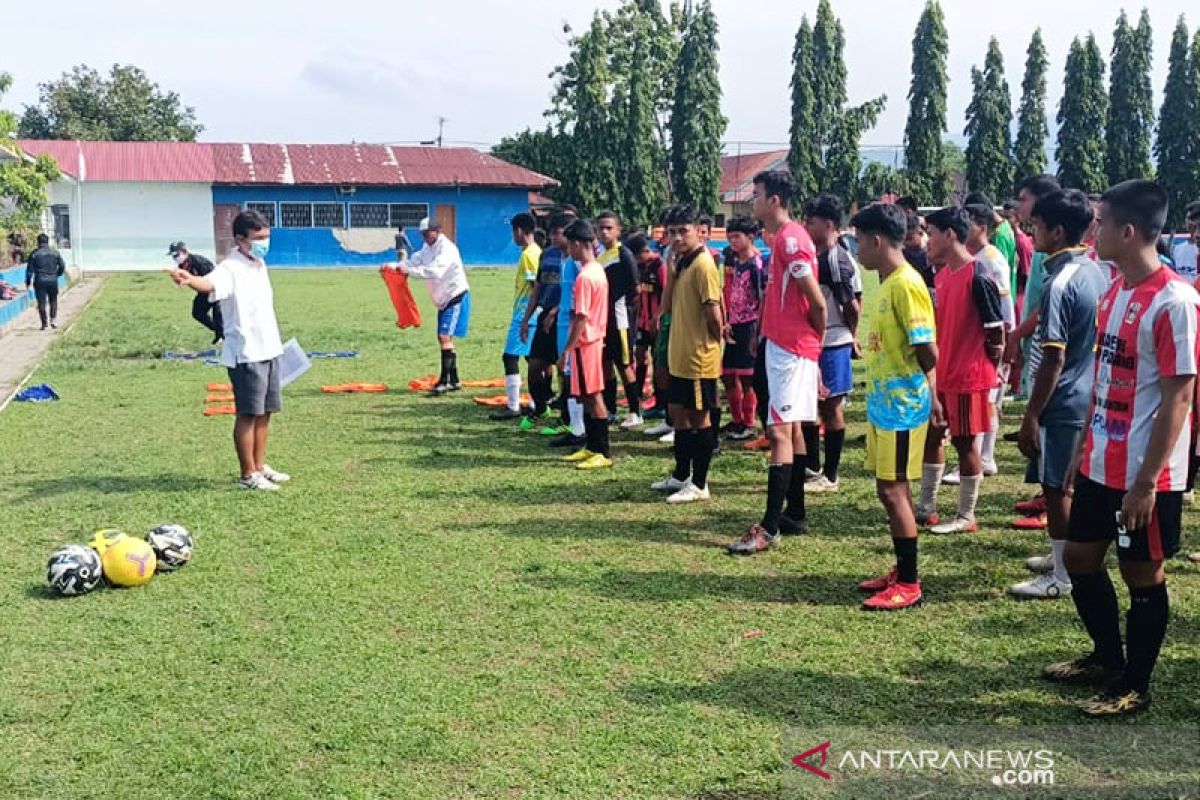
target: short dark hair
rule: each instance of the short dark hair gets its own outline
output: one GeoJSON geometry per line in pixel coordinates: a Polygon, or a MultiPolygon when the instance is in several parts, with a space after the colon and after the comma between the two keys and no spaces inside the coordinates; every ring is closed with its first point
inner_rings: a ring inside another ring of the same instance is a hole
{"type": "Polygon", "coordinates": [[[1185,213],[1185,218],[1189,220],[1200,218],[1200,201],[1193,201],[1186,206],[1185,213]]]}
{"type": "Polygon", "coordinates": [[[629,250],[632,255],[639,256],[649,248],[649,244],[647,238],[643,235],[639,233],[628,237],[624,242],[624,246],[629,250]]]}
{"type": "Polygon", "coordinates": [[[620,217],[615,211],[609,210],[603,210],[596,215],[595,222],[611,219],[616,223],[619,228],[623,225],[620,217]]]}
{"type": "Polygon", "coordinates": [[[536,227],[536,222],[533,216],[525,211],[514,216],[511,220],[511,227],[524,233],[528,234],[533,232],[536,227]]]}
{"type": "Polygon", "coordinates": [[[778,197],[782,205],[789,206],[796,193],[796,186],[792,174],[786,169],[763,170],[754,176],[752,183],[763,187],[768,198],[774,196],[778,197]]]}
{"type": "Polygon", "coordinates": [[[1002,204],[1003,211],[1008,212],[1015,212],[1019,207],[1019,201],[1012,199],[1005,199],[1002,204]]]}
{"type": "Polygon", "coordinates": [[[232,223],[232,232],[235,237],[244,237],[253,232],[271,227],[263,214],[255,210],[246,210],[239,213],[234,219],[232,223]]]}
{"type": "Polygon", "coordinates": [[[1052,193],[1038,199],[1032,209],[1031,216],[1041,220],[1047,228],[1062,227],[1066,237],[1068,246],[1078,245],[1084,238],[1094,218],[1094,214],[1091,203],[1086,194],[1076,189],[1068,189],[1052,193]]]}
{"type": "Polygon", "coordinates": [[[1148,243],[1159,236],[1166,224],[1169,206],[1168,196],[1165,191],[1158,183],[1145,180],[1128,180],[1110,188],[1102,194],[1101,201],[1107,205],[1109,211],[1118,225],[1133,225],[1148,243]]]}
{"type": "Polygon", "coordinates": [[[962,206],[952,206],[940,209],[930,214],[926,218],[927,223],[943,232],[951,231],[955,233],[959,242],[966,242],[970,222],[968,213],[962,206]]]}
{"type": "Polygon", "coordinates": [[[49,241],[48,235],[44,233],[40,233],[37,237],[37,243],[39,247],[48,245],[49,241]]]}
{"type": "Polygon", "coordinates": [[[905,195],[897,199],[895,203],[898,207],[917,213],[919,210],[919,206],[918,199],[912,195],[905,195]]]}
{"type": "Polygon", "coordinates": [[[548,240],[548,236],[545,230],[537,228],[533,232],[533,237],[539,248],[545,249],[548,240]]]}
{"type": "Polygon", "coordinates": [[[844,206],[840,198],[830,193],[821,193],[808,200],[804,205],[803,212],[805,218],[812,217],[828,220],[838,227],[842,224],[844,217],[844,206]]]}
{"type": "Polygon", "coordinates": [[[677,204],[668,208],[664,214],[664,224],[668,226],[675,225],[694,225],[699,224],[699,215],[695,208],[689,204],[677,204]]]}
{"type": "Polygon", "coordinates": [[[963,206],[978,205],[983,205],[989,208],[995,208],[990,198],[986,193],[979,191],[972,191],[966,195],[963,206]]]}
{"type": "Polygon", "coordinates": [[[590,242],[595,241],[596,235],[591,223],[583,219],[577,219],[564,229],[564,235],[569,241],[580,242],[590,242]]]}
{"type": "Polygon", "coordinates": [[[922,229],[922,221],[920,215],[915,211],[896,205],[904,211],[907,233],[912,233],[922,229]]]}
{"type": "Polygon", "coordinates": [[[990,229],[994,223],[994,209],[989,204],[977,203],[971,203],[964,206],[964,209],[972,222],[977,225],[990,229]]]}
{"type": "Polygon", "coordinates": [[[1026,177],[1018,186],[1018,192],[1023,191],[1027,191],[1037,199],[1041,197],[1061,189],[1060,183],[1054,176],[1046,174],[1026,177]]]}
{"type": "Polygon", "coordinates": [[[897,246],[901,245],[909,229],[908,217],[917,218],[916,212],[906,211],[895,204],[873,203],[860,210],[851,220],[850,224],[858,231],[865,234],[882,236],[897,246]]]}
{"type": "Polygon", "coordinates": [[[570,225],[572,221],[576,219],[574,214],[563,212],[552,215],[549,219],[548,226],[549,230],[564,229],[570,225]]]}
{"type": "Polygon", "coordinates": [[[756,220],[747,216],[736,216],[727,222],[726,227],[726,233],[735,232],[744,234],[753,238],[757,236],[759,232],[759,226],[756,220]]]}
{"type": "Polygon", "coordinates": [[[703,227],[713,228],[714,223],[713,219],[709,214],[700,213],[697,218],[696,224],[703,227]]]}

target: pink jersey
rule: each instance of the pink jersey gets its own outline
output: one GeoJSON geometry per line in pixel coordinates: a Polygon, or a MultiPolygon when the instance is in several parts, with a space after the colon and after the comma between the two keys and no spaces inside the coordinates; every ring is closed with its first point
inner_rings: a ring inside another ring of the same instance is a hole
{"type": "MultiPolygon", "coordinates": [[[[1115,490],[1129,490],[1135,481],[1150,443],[1151,431],[1161,404],[1160,378],[1196,374],[1200,348],[1197,330],[1200,319],[1200,295],[1170,270],[1162,268],[1138,285],[1127,289],[1123,280],[1114,281],[1100,302],[1093,397],[1080,472],[1085,477],[1115,490]]],[[[1190,420],[1171,449],[1168,464],[1158,479],[1157,492],[1182,491],[1186,485],[1190,420]]]]}
{"type": "Polygon", "coordinates": [[[779,347],[795,355],[816,361],[821,357],[822,338],[808,320],[809,301],[799,290],[798,281],[807,276],[816,280],[817,256],[814,244],[804,227],[794,221],[789,221],[774,235],[768,270],[767,284],[762,300],[762,335],[779,347]]]}

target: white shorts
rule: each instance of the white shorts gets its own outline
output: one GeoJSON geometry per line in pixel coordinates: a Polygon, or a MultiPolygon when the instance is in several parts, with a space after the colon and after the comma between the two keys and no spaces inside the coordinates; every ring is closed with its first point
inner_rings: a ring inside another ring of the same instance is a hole
{"type": "Polygon", "coordinates": [[[817,421],[818,417],[818,393],[820,370],[818,361],[800,357],[780,347],[768,339],[765,349],[765,365],[769,394],[767,425],[817,421]]]}

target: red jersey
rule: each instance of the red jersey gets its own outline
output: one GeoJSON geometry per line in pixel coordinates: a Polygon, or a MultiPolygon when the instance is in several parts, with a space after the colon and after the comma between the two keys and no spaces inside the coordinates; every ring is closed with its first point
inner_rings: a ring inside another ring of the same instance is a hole
{"type": "Polygon", "coordinates": [[[591,261],[580,270],[574,285],[574,314],[583,314],[586,318],[579,341],[582,346],[602,341],[605,337],[609,315],[609,285],[604,270],[597,261],[591,261]]]}
{"type": "Polygon", "coordinates": [[[1004,317],[998,286],[978,260],[972,260],[955,269],[940,268],[935,275],[936,306],[935,310],[938,354],[937,369],[937,389],[945,394],[963,394],[974,393],[994,388],[998,381],[996,365],[989,359],[986,350],[987,328],[1004,327],[1004,317]]]}
{"type": "Polygon", "coordinates": [[[822,338],[808,320],[809,301],[799,290],[798,281],[806,276],[816,279],[817,256],[814,244],[804,227],[794,221],[789,221],[777,231],[773,239],[766,287],[762,300],[762,335],[779,347],[795,355],[816,361],[821,356],[822,338]]]}
{"type": "MultiPolygon", "coordinates": [[[[1122,278],[1112,283],[1098,306],[1098,329],[1093,396],[1080,471],[1083,476],[1110,488],[1124,491],[1131,488],[1142,465],[1162,399],[1159,382],[1162,377],[1196,375],[1200,351],[1197,327],[1200,322],[1200,295],[1168,268],[1162,268],[1135,287],[1127,287],[1122,278]]],[[[1157,492],[1182,491],[1186,486],[1190,424],[1186,424],[1172,447],[1167,465],[1158,479],[1157,492]]]]}

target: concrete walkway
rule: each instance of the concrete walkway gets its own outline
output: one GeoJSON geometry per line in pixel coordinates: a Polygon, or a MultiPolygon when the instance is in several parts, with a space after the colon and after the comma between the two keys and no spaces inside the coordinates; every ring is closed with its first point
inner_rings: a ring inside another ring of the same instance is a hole
{"type": "Polygon", "coordinates": [[[72,284],[68,290],[59,295],[58,329],[40,330],[40,322],[36,307],[28,309],[0,333],[0,412],[5,408],[22,385],[40,363],[53,342],[66,335],[104,285],[107,276],[103,274],[90,274],[80,281],[72,284]]]}

